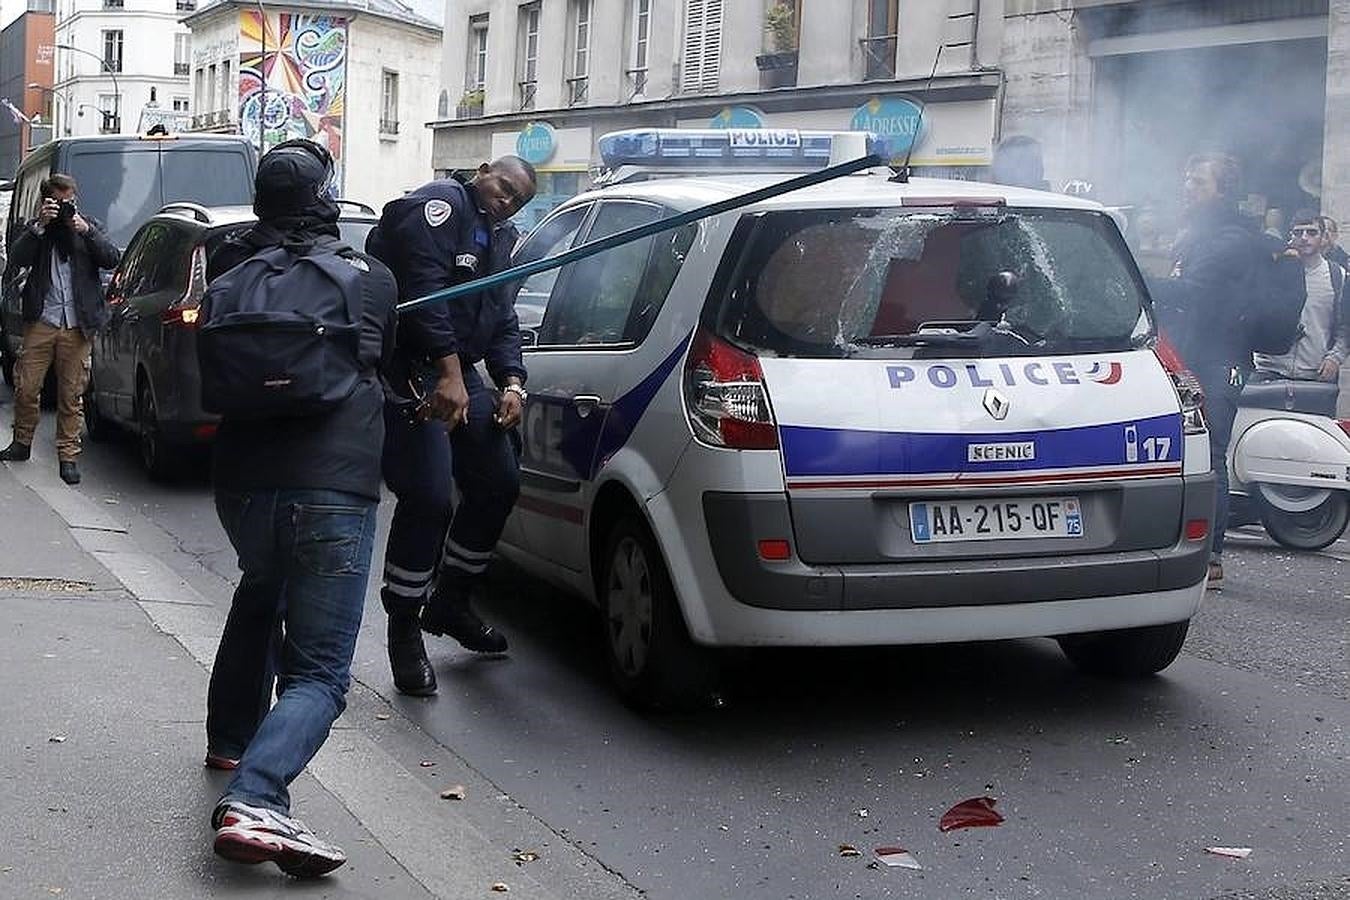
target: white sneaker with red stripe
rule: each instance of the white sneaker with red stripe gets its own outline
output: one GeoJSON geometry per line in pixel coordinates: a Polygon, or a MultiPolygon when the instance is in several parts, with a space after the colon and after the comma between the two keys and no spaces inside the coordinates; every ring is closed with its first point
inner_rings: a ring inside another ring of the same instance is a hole
{"type": "Polygon", "coordinates": [[[253,806],[236,801],[222,801],[215,809],[211,820],[216,832],[213,846],[216,854],[231,861],[249,864],[273,861],[287,874],[297,877],[318,877],[335,870],[346,862],[346,855],[341,848],[324,842],[300,821],[272,810],[253,806]]]}

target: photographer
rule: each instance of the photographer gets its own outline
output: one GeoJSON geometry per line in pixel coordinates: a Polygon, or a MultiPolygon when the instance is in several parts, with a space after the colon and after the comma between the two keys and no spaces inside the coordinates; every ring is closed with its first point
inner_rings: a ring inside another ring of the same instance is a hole
{"type": "Polygon", "coordinates": [[[96,224],[79,214],[73,177],[55,173],[42,182],[40,206],[12,245],[8,266],[29,268],[22,294],[23,339],[15,375],[13,442],[0,453],[0,461],[23,461],[29,459],[33,437],[39,418],[39,397],[48,370],[55,361],[58,391],[56,443],[60,477],[70,485],[81,480],[76,461],[81,450],[82,400],[86,384],[92,337],[108,318],[98,271],[115,268],[121,255],[96,224]]]}

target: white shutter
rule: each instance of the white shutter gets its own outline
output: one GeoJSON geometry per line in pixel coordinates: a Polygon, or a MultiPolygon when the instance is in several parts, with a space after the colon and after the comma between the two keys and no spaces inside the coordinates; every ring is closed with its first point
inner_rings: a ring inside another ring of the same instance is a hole
{"type": "Polygon", "coordinates": [[[722,40],[723,0],[686,0],[685,30],[681,71],[681,88],[684,93],[709,93],[718,91],[722,40]]]}
{"type": "Polygon", "coordinates": [[[723,11],[723,0],[705,0],[705,24],[701,86],[703,92],[717,92],[719,88],[720,70],[720,58],[722,46],[723,11]]]}

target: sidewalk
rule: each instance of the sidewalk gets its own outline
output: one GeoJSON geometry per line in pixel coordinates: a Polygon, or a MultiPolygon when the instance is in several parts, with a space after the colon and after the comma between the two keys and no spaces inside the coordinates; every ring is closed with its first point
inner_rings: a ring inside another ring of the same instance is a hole
{"type": "Polygon", "coordinates": [[[211,853],[209,815],[227,777],[203,768],[205,696],[209,670],[229,596],[213,588],[204,595],[132,538],[116,513],[59,481],[49,435],[42,429],[29,462],[0,466],[0,781],[0,898],[151,898],[280,897],[297,891],[316,898],[458,898],[499,896],[491,886],[503,881],[515,898],[636,898],[641,893],[502,793],[449,748],[433,741],[400,709],[358,682],[326,746],[292,787],[295,814],[348,852],[349,863],[324,880],[294,882],[270,864],[247,868],[219,860],[211,853]],[[441,800],[441,789],[458,784],[467,788],[465,801],[441,800]],[[515,852],[537,850],[540,857],[521,862],[515,852]]]}
{"type": "MultiPolygon", "coordinates": [[[[0,852],[0,897],[179,898],[219,896],[281,897],[297,888],[273,866],[241,867],[214,860],[210,847],[209,815],[226,777],[202,768],[206,673],[175,639],[157,631],[123,585],[78,544],[62,519],[5,467],[0,466],[0,716],[0,852]]],[[[306,774],[294,784],[295,812],[347,850],[351,860],[337,875],[304,892],[315,897],[430,897],[337,800],[306,774]]]]}

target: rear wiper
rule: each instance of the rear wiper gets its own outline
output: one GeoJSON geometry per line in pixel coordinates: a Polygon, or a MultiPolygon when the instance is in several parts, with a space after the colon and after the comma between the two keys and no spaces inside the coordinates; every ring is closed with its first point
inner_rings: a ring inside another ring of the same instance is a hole
{"type": "Polygon", "coordinates": [[[868,335],[854,338],[852,342],[865,346],[894,347],[949,347],[978,346],[994,338],[1010,339],[1024,345],[1030,343],[1027,339],[1010,328],[985,321],[974,322],[924,323],[915,332],[903,334],[868,335]]]}

